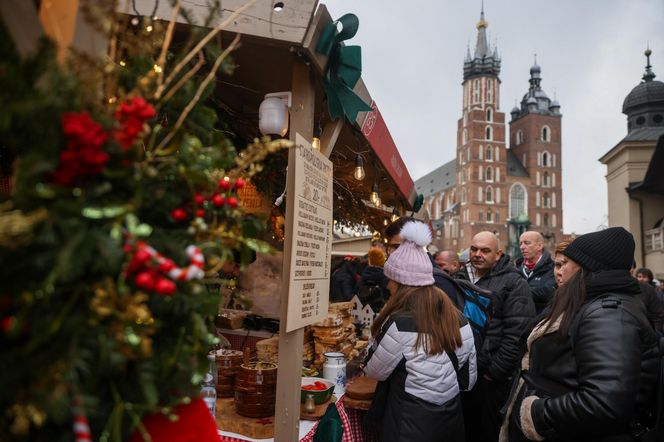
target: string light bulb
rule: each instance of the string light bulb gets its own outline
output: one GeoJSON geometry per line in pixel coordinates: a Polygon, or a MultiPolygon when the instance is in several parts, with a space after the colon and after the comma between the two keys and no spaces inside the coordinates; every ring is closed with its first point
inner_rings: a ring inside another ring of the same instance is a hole
{"type": "Polygon", "coordinates": [[[320,139],[322,130],[321,129],[320,123],[318,123],[314,128],[313,136],[312,141],[312,148],[316,150],[320,151],[321,146],[320,145],[320,139]]]}
{"type": "Polygon", "coordinates": [[[370,200],[374,205],[378,207],[381,205],[381,201],[378,190],[378,184],[374,182],[370,196],[370,200]]]}
{"type": "Polygon", "coordinates": [[[365,177],[366,175],[363,166],[364,162],[362,156],[358,154],[356,157],[356,166],[354,172],[354,178],[359,181],[362,181],[365,177]]]}

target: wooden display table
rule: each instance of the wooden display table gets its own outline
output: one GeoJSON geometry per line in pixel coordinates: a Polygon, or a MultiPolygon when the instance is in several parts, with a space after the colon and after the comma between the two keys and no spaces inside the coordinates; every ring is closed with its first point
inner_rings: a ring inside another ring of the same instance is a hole
{"type": "MultiPolygon", "coordinates": [[[[234,408],[233,399],[228,398],[217,399],[216,408],[216,421],[219,432],[220,438],[222,442],[264,442],[273,441],[274,427],[274,417],[259,419],[247,418],[237,415],[234,408]],[[243,433],[236,432],[241,430],[243,433]],[[256,436],[247,435],[252,434],[256,436]]],[[[343,435],[342,442],[352,442],[356,440],[353,434],[353,428],[349,419],[343,406],[342,395],[336,403],[337,409],[341,418],[343,430],[343,435]]],[[[312,442],[318,422],[319,421],[299,420],[299,442],[312,442]]]]}

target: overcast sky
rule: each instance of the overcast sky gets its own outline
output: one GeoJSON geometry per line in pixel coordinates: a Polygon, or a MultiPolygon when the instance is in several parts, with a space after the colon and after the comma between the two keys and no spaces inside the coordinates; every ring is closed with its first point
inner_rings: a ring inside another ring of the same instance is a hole
{"type": "MultiPolygon", "coordinates": [[[[500,109],[509,121],[509,111],[527,90],[530,66],[535,52],[542,71],[542,88],[552,99],[555,94],[561,105],[562,126],[564,231],[584,234],[606,223],[607,212],[606,167],[596,160],[626,136],[626,116],[621,113],[624,98],[641,80],[645,64],[644,50],[648,41],[653,52],[651,61],[658,80],[664,81],[664,0],[485,0],[485,13],[491,45],[496,41],[502,58],[500,109]]],[[[467,44],[474,50],[481,0],[323,0],[334,19],[350,11],[360,17],[359,33],[348,43],[362,45],[363,80],[382,113],[414,181],[454,157],[456,148],[456,124],[461,115],[462,67],[467,44]]]]}

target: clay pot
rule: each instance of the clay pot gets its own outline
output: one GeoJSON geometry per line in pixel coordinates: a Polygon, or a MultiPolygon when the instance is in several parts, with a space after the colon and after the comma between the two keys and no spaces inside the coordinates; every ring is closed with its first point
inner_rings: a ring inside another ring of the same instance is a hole
{"type": "Polygon", "coordinates": [[[277,364],[261,362],[242,364],[239,370],[236,374],[235,382],[235,404],[237,413],[245,417],[258,418],[270,417],[274,415],[276,399],[277,364]]]}

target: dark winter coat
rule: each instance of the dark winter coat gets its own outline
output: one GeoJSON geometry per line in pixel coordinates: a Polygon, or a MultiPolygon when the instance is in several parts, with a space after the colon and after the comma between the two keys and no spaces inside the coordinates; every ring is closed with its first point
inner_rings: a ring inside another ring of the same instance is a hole
{"type": "Polygon", "coordinates": [[[533,299],[537,313],[539,313],[545,308],[549,301],[555,288],[554,263],[548,251],[544,250],[542,256],[536,264],[532,271],[528,271],[523,265],[524,259],[520,258],[516,263],[516,267],[527,280],[530,288],[531,295],[533,299]]]}
{"type": "Polygon", "coordinates": [[[434,262],[432,262],[433,268],[434,285],[444,291],[453,302],[458,309],[461,304],[461,299],[462,295],[458,293],[458,289],[452,280],[453,278],[449,275],[441,268],[434,262]]]}
{"type": "Polygon", "coordinates": [[[640,292],[639,296],[645,307],[647,316],[651,324],[657,333],[661,334],[663,332],[664,322],[664,307],[656,290],[651,284],[639,281],[640,292]]]}
{"type": "Polygon", "coordinates": [[[371,291],[371,298],[369,303],[374,311],[378,312],[388,299],[390,294],[387,288],[388,279],[385,275],[382,267],[369,265],[363,270],[356,287],[356,291],[361,301],[365,304],[365,298],[364,294],[371,291]],[[374,287],[378,288],[376,290],[372,289],[374,287]]]}
{"type": "MultiPolygon", "coordinates": [[[[487,374],[496,381],[506,381],[518,367],[521,355],[519,340],[535,316],[535,309],[528,284],[525,279],[511,263],[509,255],[503,255],[492,270],[478,280],[475,284],[481,288],[494,292],[494,311],[481,349],[478,350],[478,370],[480,375],[487,374]]],[[[466,270],[462,269],[454,275],[463,279],[469,279],[466,270]]]]}
{"type": "Polygon", "coordinates": [[[644,415],[654,409],[656,388],[659,367],[658,344],[655,334],[646,317],[643,305],[637,298],[639,291],[638,283],[624,271],[604,271],[591,274],[587,284],[587,302],[575,315],[566,340],[561,342],[556,332],[561,321],[555,321],[549,330],[539,324],[528,338],[529,351],[523,361],[522,380],[503,429],[501,440],[518,441],[539,440],[574,442],[610,442],[637,441],[631,432],[637,422],[650,425],[644,415]]]}
{"type": "Polygon", "coordinates": [[[330,302],[343,302],[351,300],[355,293],[355,286],[356,282],[355,277],[358,266],[356,262],[352,260],[347,260],[331,275],[331,285],[330,302]]]}
{"type": "Polygon", "coordinates": [[[385,442],[407,442],[462,441],[464,436],[464,424],[459,392],[473,387],[477,377],[474,342],[472,331],[464,317],[459,318],[462,343],[453,356],[459,369],[455,369],[455,363],[447,353],[432,355],[426,354],[421,346],[416,348],[417,325],[412,315],[407,312],[399,312],[392,315],[385,323],[369,351],[364,372],[380,382],[369,414],[380,419],[380,441],[385,442]]]}

